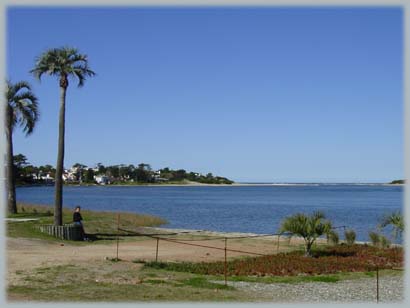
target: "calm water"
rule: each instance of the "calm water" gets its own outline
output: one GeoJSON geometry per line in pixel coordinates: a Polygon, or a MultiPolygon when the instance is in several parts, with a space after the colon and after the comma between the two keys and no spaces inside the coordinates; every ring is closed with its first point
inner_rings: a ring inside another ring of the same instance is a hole
{"type": "MultiPolygon", "coordinates": [[[[368,232],[375,229],[380,219],[384,214],[403,209],[403,186],[363,185],[323,185],[313,186],[282,186],[188,187],[183,186],[171,187],[159,186],[115,187],[110,186],[64,187],[64,206],[80,205],[85,209],[135,212],[156,215],[167,219],[169,223],[163,227],[175,228],[200,229],[219,231],[263,233],[277,233],[281,221],[284,217],[299,212],[311,213],[316,210],[322,210],[335,226],[346,226],[352,228],[356,231],[358,240],[368,240],[368,232]]],[[[26,187],[17,189],[17,201],[53,205],[54,193],[54,187],[26,187]]]]}

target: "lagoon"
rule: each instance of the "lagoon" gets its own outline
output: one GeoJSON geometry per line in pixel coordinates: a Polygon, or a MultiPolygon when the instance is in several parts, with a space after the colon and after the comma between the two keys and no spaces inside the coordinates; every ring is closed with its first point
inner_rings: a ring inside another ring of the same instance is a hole
{"type": "MultiPolygon", "coordinates": [[[[64,206],[69,207],[80,205],[85,209],[102,210],[118,212],[125,211],[159,216],[168,220],[167,228],[194,229],[229,232],[240,232],[264,234],[277,232],[281,221],[285,217],[299,212],[308,213],[318,210],[323,211],[335,226],[344,226],[356,230],[358,241],[368,241],[368,231],[375,231],[380,220],[384,215],[403,208],[403,186],[397,185],[314,184],[308,185],[271,185],[249,186],[70,186],[64,187],[64,206]]],[[[54,187],[43,186],[39,187],[17,187],[17,200],[21,202],[52,205],[54,198],[54,187]]],[[[343,239],[343,228],[339,228],[340,235],[343,239]]]]}

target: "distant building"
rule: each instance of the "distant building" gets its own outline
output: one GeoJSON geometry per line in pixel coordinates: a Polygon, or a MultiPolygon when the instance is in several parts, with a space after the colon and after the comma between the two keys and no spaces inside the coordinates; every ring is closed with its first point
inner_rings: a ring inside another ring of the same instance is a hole
{"type": "Polygon", "coordinates": [[[94,180],[95,180],[97,184],[103,185],[110,184],[110,180],[108,176],[104,175],[96,175],[95,177],[94,175],[94,180]]]}
{"type": "Polygon", "coordinates": [[[68,182],[77,181],[77,172],[74,170],[72,170],[76,168],[73,168],[69,169],[65,169],[62,176],[63,181],[68,182]]]}
{"type": "Polygon", "coordinates": [[[159,177],[155,177],[155,181],[160,182],[164,182],[168,181],[168,179],[159,177]]]}

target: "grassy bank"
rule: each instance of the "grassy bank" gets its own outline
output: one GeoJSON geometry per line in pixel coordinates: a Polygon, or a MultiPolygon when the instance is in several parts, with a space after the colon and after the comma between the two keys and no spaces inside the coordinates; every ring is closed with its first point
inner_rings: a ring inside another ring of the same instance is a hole
{"type": "MultiPolygon", "coordinates": [[[[8,218],[28,218],[36,220],[22,222],[10,221],[7,222],[7,236],[12,237],[37,238],[41,239],[54,240],[54,238],[39,231],[38,226],[44,224],[53,224],[53,207],[32,204],[18,203],[18,214],[8,215],[8,218]]],[[[97,240],[116,235],[117,229],[118,214],[113,212],[96,211],[88,210],[81,210],[84,221],[86,233],[94,235],[97,240]]],[[[166,220],[158,217],[147,215],[143,215],[132,213],[120,212],[120,228],[131,230],[141,227],[149,227],[158,226],[166,223],[166,220]]],[[[72,223],[73,208],[63,208],[63,223],[72,223]]]]}

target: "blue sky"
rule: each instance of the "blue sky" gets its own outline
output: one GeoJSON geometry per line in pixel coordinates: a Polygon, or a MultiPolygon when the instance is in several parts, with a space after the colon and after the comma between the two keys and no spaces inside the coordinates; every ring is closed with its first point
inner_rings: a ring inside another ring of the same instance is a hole
{"type": "Polygon", "coordinates": [[[11,81],[26,80],[32,84],[40,102],[41,118],[32,136],[26,138],[17,130],[14,136],[14,153],[24,153],[32,164],[55,164],[57,147],[58,109],[58,84],[56,79],[45,76],[40,84],[27,72],[33,67],[35,57],[48,48],[71,45],[88,55],[90,65],[98,75],[79,90],[72,81],[67,94],[65,166],[78,162],[89,164],[150,163],[153,168],[170,167],[226,176],[237,181],[310,182],[382,182],[403,177],[403,90],[402,11],[398,8],[131,8],[9,8],[7,14],[7,74],[11,81]]]}

